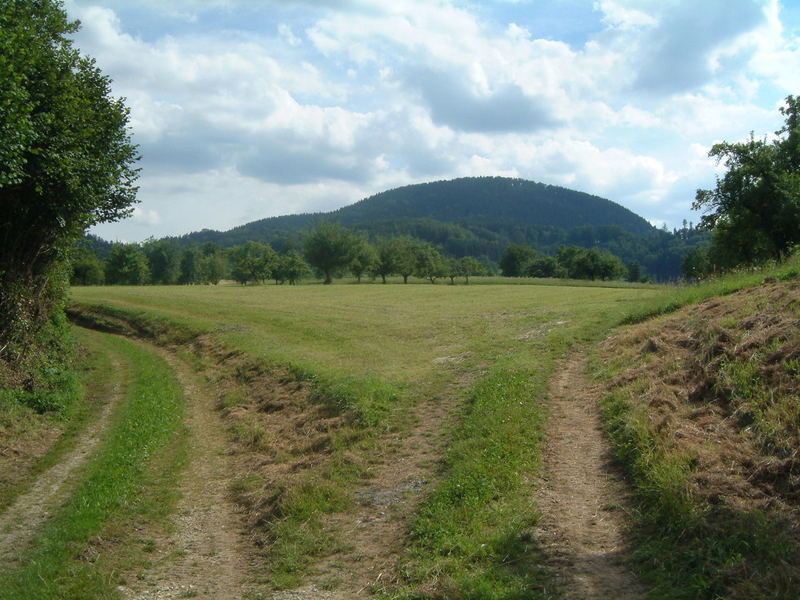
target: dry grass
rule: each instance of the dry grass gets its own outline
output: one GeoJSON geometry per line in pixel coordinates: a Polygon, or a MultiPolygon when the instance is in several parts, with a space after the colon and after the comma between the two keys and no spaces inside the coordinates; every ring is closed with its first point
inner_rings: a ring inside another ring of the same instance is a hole
{"type": "Polygon", "coordinates": [[[800,402],[797,365],[800,347],[800,285],[795,281],[769,284],[708,300],[669,316],[629,328],[604,343],[598,355],[608,370],[610,394],[606,403],[607,417],[619,454],[628,465],[646,503],[652,530],[641,554],[658,584],[673,589],[681,579],[687,597],[761,597],[790,598],[800,581],[800,511],[800,402]]]}

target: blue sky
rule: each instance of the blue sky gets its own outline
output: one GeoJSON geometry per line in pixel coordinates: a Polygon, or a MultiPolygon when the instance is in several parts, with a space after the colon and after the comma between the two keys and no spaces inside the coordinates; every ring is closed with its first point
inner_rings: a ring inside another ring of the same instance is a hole
{"type": "Polygon", "coordinates": [[[133,135],[142,153],[139,203],[131,219],[98,226],[93,232],[105,238],[134,241],[210,228],[223,230],[264,217],[302,212],[328,211],[399,185],[465,176],[506,175],[559,185],[606,197],[657,223],[679,226],[683,219],[699,220],[690,208],[696,188],[713,186],[717,167],[706,155],[715,142],[773,133],[782,123],[777,109],[787,95],[800,93],[800,2],[793,0],[394,0],[385,2],[361,0],[65,0],[68,13],[83,22],[75,43],[114,79],[113,92],[128,99],[133,135]]]}

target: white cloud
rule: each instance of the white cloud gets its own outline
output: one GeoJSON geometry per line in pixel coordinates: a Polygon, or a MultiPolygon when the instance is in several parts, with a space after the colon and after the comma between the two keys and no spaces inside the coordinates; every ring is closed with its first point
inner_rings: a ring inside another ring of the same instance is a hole
{"type": "Polygon", "coordinates": [[[606,196],[656,221],[686,218],[694,188],[713,184],[714,165],[705,155],[713,142],[775,131],[782,120],[776,109],[782,97],[800,88],[800,44],[777,0],[706,0],[700,5],[689,0],[598,0],[593,3],[595,24],[579,42],[548,35],[547,22],[537,20],[537,12],[548,7],[568,21],[570,4],[555,0],[480,6],[447,0],[397,0],[392,3],[307,1],[256,3],[233,0],[128,3],[121,0],[70,0],[67,9],[84,23],[76,41],[114,80],[114,93],[127,97],[133,131],[144,156],[139,211],[130,223],[136,232],[180,233],[205,227],[225,228],[266,216],[331,209],[396,185],[456,176],[500,174],[530,178],[606,196]]]}
{"type": "Polygon", "coordinates": [[[135,206],[133,210],[131,218],[134,223],[149,226],[161,225],[161,218],[158,212],[153,209],[143,209],[139,206],[135,206]]]}

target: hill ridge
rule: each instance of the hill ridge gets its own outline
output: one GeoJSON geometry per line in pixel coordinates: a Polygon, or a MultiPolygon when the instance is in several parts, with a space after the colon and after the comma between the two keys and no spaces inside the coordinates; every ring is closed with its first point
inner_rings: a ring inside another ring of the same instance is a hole
{"type": "MultiPolygon", "coordinates": [[[[384,191],[329,212],[304,213],[267,217],[223,231],[206,229],[177,238],[184,243],[213,241],[223,246],[236,245],[250,239],[281,245],[288,239],[311,227],[319,220],[335,220],[346,226],[358,228],[371,235],[410,233],[437,243],[427,232],[407,231],[424,225],[423,229],[449,228],[463,236],[489,240],[493,237],[508,238],[508,231],[515,228],[556,229],[570,230],[580,227],[617,227],[631,235],[646,236],[657,231],[645,219],[626,208],[605,198],[559,186],[517,178],[487,176],[483,177],[467,177],[406,185],[384,191]]],[[[501,241],[503,245],[513,242],[527,241],[530,236],[525,233],[501,241]]]]}

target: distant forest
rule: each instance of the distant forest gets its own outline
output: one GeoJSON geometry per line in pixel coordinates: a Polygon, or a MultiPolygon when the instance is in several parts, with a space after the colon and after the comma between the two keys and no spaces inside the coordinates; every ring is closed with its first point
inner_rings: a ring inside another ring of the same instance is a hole
{"type": "MultiPolygon", "coordinates": [[[[242,245],[249,241],[264,242],[280,253],[302,249],[304,235],[322,221],[336,222],[360,234],[373,243],[386,238],[409,236],[436,246],[446,255],[454,258],[477,257],[487,264],[498,263],[511,245],[526,245],[553,257],[561,246],[576,246],[610,252],[627,264],[638,263],[644,276],[657,281],[680,279],[682,258],[693,248],[708,243],[709,234],[684,221],[682,229],[667,230],[655,228],[638,215],[609,200],[568,189],[524,180],[499,177],[478,177],[411,185],[387,191],[329,213],[303,214],[268,218],[246,224],[224,232],[205,230],[174,238],[166,238],[184,248],[212,243],[223,248],[242,245]]],[[[86,244],[102,259],[110,250],[110,245],[94,238],[86,244]]]]}

